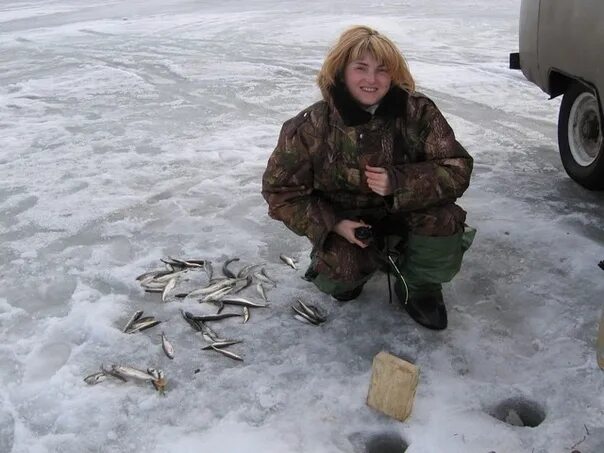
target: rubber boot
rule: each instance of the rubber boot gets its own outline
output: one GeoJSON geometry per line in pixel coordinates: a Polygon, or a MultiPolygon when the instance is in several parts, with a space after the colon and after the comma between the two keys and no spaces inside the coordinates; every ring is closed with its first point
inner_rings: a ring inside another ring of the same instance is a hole
{"type": "Polygon", "coordinates": [[[477,231],[467,226],[463,231],[451,236],[435,237],[410,234],[407,242],[405,251],[394,270],[396,280],[395,291],[403,307],[416,322],[425,327],[436,330],[444,330],[448,324],[446,308],[442,297],[442,283],[450,281],[459,271],[464,253],[470,246],[477,231]]]}

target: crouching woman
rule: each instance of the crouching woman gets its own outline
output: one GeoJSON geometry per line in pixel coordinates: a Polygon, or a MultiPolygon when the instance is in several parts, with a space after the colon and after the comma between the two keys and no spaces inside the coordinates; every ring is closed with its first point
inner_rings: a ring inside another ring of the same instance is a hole
{"type": "Polygon", "coordinates": [[[456,139],[450,126],[432,101],[416,91],[413,78],[401,53],[390,39],[368,27],[356,26],[344,32],[328,54],[317,78],[323,99],[284,123],[278,141],[263,176],[262,193],[269,206],[269,216],[282,222],[296,234],[307,236],[312,243],[311,264],[305,276],[321,290],[339,300],[352,300],[360,294],[364,285],[376,270],[387,268],[396,278],[395,291],[403,306],[414,320],[431,329],[447,328],[447,314],[442,294],[442,283],[450,281],[460,268],[463,253],[471,242],[474,233],[465,226],[466,212],[454,202],[469,186],[473,160],[456,139]]]}

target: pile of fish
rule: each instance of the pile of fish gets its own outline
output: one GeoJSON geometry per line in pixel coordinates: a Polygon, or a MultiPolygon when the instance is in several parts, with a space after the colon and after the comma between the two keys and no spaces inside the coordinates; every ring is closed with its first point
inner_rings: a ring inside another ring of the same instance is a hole
{"type": "Polygon", "coordinates": [[[84,380],[87,384],[92,385],[105,381],[107,378],[112,377],[126,383],[129,378],[138,380],[151,382],[156,390],[163,395],[167,382],[163,372],[164,371],[153,368],[149,368],[145,371],[126,365],[112,365],[108,370],[101,365],[101,371],[92,374],[84,378],[84,380]]]}
{"type": "Polygon", "coordinates": [[[317,307],[309,304],[305,304],[301,299],[297,299],[297,304],[292,305],[292,308],[295,313],[294,318],[302,322],[307,323],[314,325],[319,325],[326,321],[327,319],[326,315],[317,307]]]}
{"type": "MultiPolygon", "coordinates": [[[[226,260],[221,268],[223,277],[215,277],[212,262],[204,259],[181,259],[168,256],[161,259],[165,267],[140,274],[136,279],[146,292],[161,293],[162,302],[174,300],[193,300],[205,305],[205,313],[197,314],[181,309],[182,318],[193,328],[195,332],[199,332],[206,343],[201,349],[217,352],[234,360],[243,361],[244,357],[226,348],[243,342],[240,340],[225,338],[219,335],[210,327],[209,323],[229,318],[240,317],[245,324],[250,318],[250,309],[265,308],[269,306],[266,290],[268,286],[275,287],[277,283],[268,276],[263,263],[245,265],[235,272],[229,266],[241,260],[237,257],[226,260]],[[199,272],[205,273],[208,283],[200,287],[186,288],[199,272]],[[238,294],[254,285],[261,302],[257,302],[238,294]],[[224,311],[227,306],[230,310],[224,311]]],[[[157,391],[163,394],[167,381],[163,371],[150,368],[145,371],[126,365],[112,365],[108,370],[101,366],[101,370],[86,377],[84,381],[91,385],[105,381],[109,376],[125,382],[130,378],[138,380],[151,382],[157,391]]],[[[297,320],[314,325],[318,325],[326,321],[326,316],[317,306],[306,304],[298,298],[297,305],[292,306],[297,320]]],[[[162,323],[151,316],[143,317],[143,310],[138,310],[129,319],[122,329],[124,333],[130,334],[148,329],[162,323]]],[[[163,332],[161,332],[161,344],[163,351],[168,358],[173,359],[175,354],[174,347],[163,332]]],[[[287,265],[297,270],[296,260],[282,254],[279,258],[287,265]]]]}

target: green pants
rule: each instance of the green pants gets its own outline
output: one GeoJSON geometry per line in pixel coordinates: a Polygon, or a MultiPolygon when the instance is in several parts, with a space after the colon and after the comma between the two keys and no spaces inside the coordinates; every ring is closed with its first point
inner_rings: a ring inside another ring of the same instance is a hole
{"type": "Polygon", "coordinates": [[[365,284],[377,270],[388,265],[387,251],[395,249],[400,255],[396,262],[398,268],[401,272],[410,293],[420,293],[440,290],[442,283],[450,281],[459,271],[464,253],[470,246],[474,238],[475,230],[464,225],[465,211],[452,204],[416,213],[400,226],[401,235],[387,235],[364,249],[350,243],[335,233],[330,234],[322,250],[313,252],[310,266],[306,274],[307,279],[315,284],[319,290],[332,296],[347,292],[365,284]]]}

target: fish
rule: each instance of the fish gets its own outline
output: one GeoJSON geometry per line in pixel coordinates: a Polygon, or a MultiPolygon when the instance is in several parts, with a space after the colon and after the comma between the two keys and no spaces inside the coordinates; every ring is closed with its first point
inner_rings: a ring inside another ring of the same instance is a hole
{"type": "Polygon", "coordinates": [[[208,350],[214,348],[212,347],[219,348],[226,347],[231,345],[238,344],[242,342],[241,340],[227,340],[223,341],[217,342],[212,342],[211,344],[204,346],[200,349],[204,350],[208,350]]]}
{"type": "Polygon", "coordinates": [[[201,301],[204,302],[218,301],[220,300],[225,296],[233,291],[233,287],[231,285],[230,287],[226,287],[207,295],[202,298],[201,301]]]}
{"type": "Polygon", "coordinates": [[[169,293],[173,290],[176,285],[176,276],[168,281],[162,293],[162,301],[165,302],[169,293]]]}
{"type": "Polygon", "coordinates": [[[87,376],[84,378],[84,382],[85,382],[90,385],[95,385],[106,380],[107,379],[107,375],[104,371],[99,371],[87,376]]]}
{"type": "Polygon", "coordinates": [[[297,314],[293,316],[295,317],[293,318],[297,319],[297,320],[307,324],[316,325],[308,319],[298,314],[297,314]]]}
{"type": "Polygon", "coordinates": [[[228,260],[223,264],[222,271],[225,276],[229,278],[236,278],[236,274],[235,274],[231,271],[228,269],[228,265],[232,262],[241,260],[237,256],[236,258],[232,258],[228,260]]]}
{"type": "Polygon", "coordinates": [[[141,310],[139,310],[134,313],[123,328],[123,332],[126,332],[132,325],[132,324],[140,318],[144,312],[141,310]]]}
{"type": "Polygon", "coordinates": [[[207,295],[227,287],[232,287],[236,283],[236,279],[227,278],[215,282],[208,286],[194,290],[187,294],[187,297],[194,297],[207,295]]]}
{"type": "Polygon", "coordinates": [[[157,375],[157,379],[152,380],[152,383],[154,387],[159,393],[162,397],[165,393],[165,388],[167,384],[167,381],[162,370],[158,370],[157,375]]]}
{"type": "Polygon", "coordinates": [[[327,318],[319,308],[313,305],[308,305],[304,303],[301,299],[297,299],[298,304],[299,304],[303,311],[316,320],[321,323],[326,321],[327,318]]]}
{"type": "Polygon", "coordinates": [[[241,361],[245,360],[242,357],[232,352],[225,349],[220,348],[213,346],[210,348],[226,356],[235,360],[241,361]]]}
{"type": "Polygon", "coordinates": [[[268,304],[260,304],[256,303],[244,298],[238,297],[222,297],[221,302],[225,304],[245,306],[252,308],[265,308],[269,306],[268,304]]]}
{"type": "Polygon", "coordinates": [[[207,322],[208,321],[216,321],[232,317],[238,317],[243,315],[239,313],[222,313],[220,314],[214,314],[206,315],[192,316],[195,321],[207,322]]]}
{"type": "Polygon", "coordinates": [[[126,333],[130,333],[129,334],[148,329],[153,327],[161,323],[161,321],[153,319],[148,321],[140,322],[135,323],[126,333]]]}
{"type": "Polygon", "coordinates": [[[297,270],[296,261],[292,258],[282,254],[279,257],[283,262],[291,267],[295,270],[297,270]]]}
{"type": "Polygon", "coordinates": [[[237,277],[238,278],[247,278],[250,274],[253,269],[257,267],[263,266],[266,263],[260,263],[256,264],[253,264],[245,266],[238,272],[237,277]]]}
{"type": "Polygon", "coordinates": [[[174,359],[174,348],[165,335],[163,331],[161,333],[162,348],[164,352],[169,359],[174,359]]]}
{"type": "Polygon", "coordinates": [[[265,283],[270,284],[275,287],[276,286],[277,286],[275,281],[270,278],[266,273],[265,269],[263,267],[260,272],[257,272],[252,275],[258,280],[265,283]]]}
{"type": "Polygon", "coordinates": [[[111,368],[112,371],[124,377],[129,377],[135,379],[147,381],[153,380],[155,378],[147,372],[127,365],[112,365],[111,368]]]}
{"type": "Polygon", "coordinates": [[[181,309],[181,314],[182,316],[187,322],[195,331],[201,332],[203,331],[202,326],[198,322],[193,319],[191,314],[181,309]]]}
{"type": "Polygon", "coordinates": [[[321,323],[315,319],[307,314],[302,310],[296,307],[297,306],[292,306],[292,308],[297,314],[311,323],[315,325],[319,325],[321,323]]]}
{"type": "Polygon", "coordinates": [[[199,322],[200,325],[202,329],[202,335],[204,339],[205,340],[211,343],[215,342],[219,342],[226,341],[229,340],[224,338],[219,337],[217,333],[211,329],[208,325],[203,322],[199,322]]]}
{"type": "Polygon", "coordinates": [[[211,261],[206,261],[205,265],[204,266],[204,270],[206,273],[208,277],[208,280],[212,280],[213,274],[213,266],[211,261]]]}
{"type": "Polygon", "coordinates": [[[105,365],[101,365],[101,371],[102,371],[106,374],[118,379],[124,382],[127,382],[127,379],[121,375],[115,372],[111,369],[107,369],[103,366],[105,365]]]}
{"type": "Polygon", "coordinates": [[[157,277],[152,280],[154,282],[167,284],[171,279],[178,277],[180,277],[187,274],[188,272],[185,268],[184,270],[180,270],[167,274],[157,277]]]}
{"type": "Polygon", "coordinates": [[[136,280],[139,281],[151,280],[159,276],[164,275],[171,273],[173,272],[169,270],[155,270],[153,271],[149,271],[142,274],[136,277],[136,280]]]}
{"type": "Polygon", "coordinates": [[[250,312],[248,307],[246,306],[244,306],[243,309],[243,322],[244,324],[247,323],[250,317],[250,312]]]}
{"type": "Polygon", "coordinates": [[[266,302],[268,302],[267,295],[266,297],[266,292],[261,282],[258,282],[256,286],[256,289],[259,294],[263,299],[266,302]]]}
{"type": "Polygon", "coordinates": [[[238,279],[238,281],[233,287],[232,292],[234,293],[238,293],[242,291],[248,287],[252,284],[253,279],[251,275],[249,275],[246,277],[238,279]]]}

